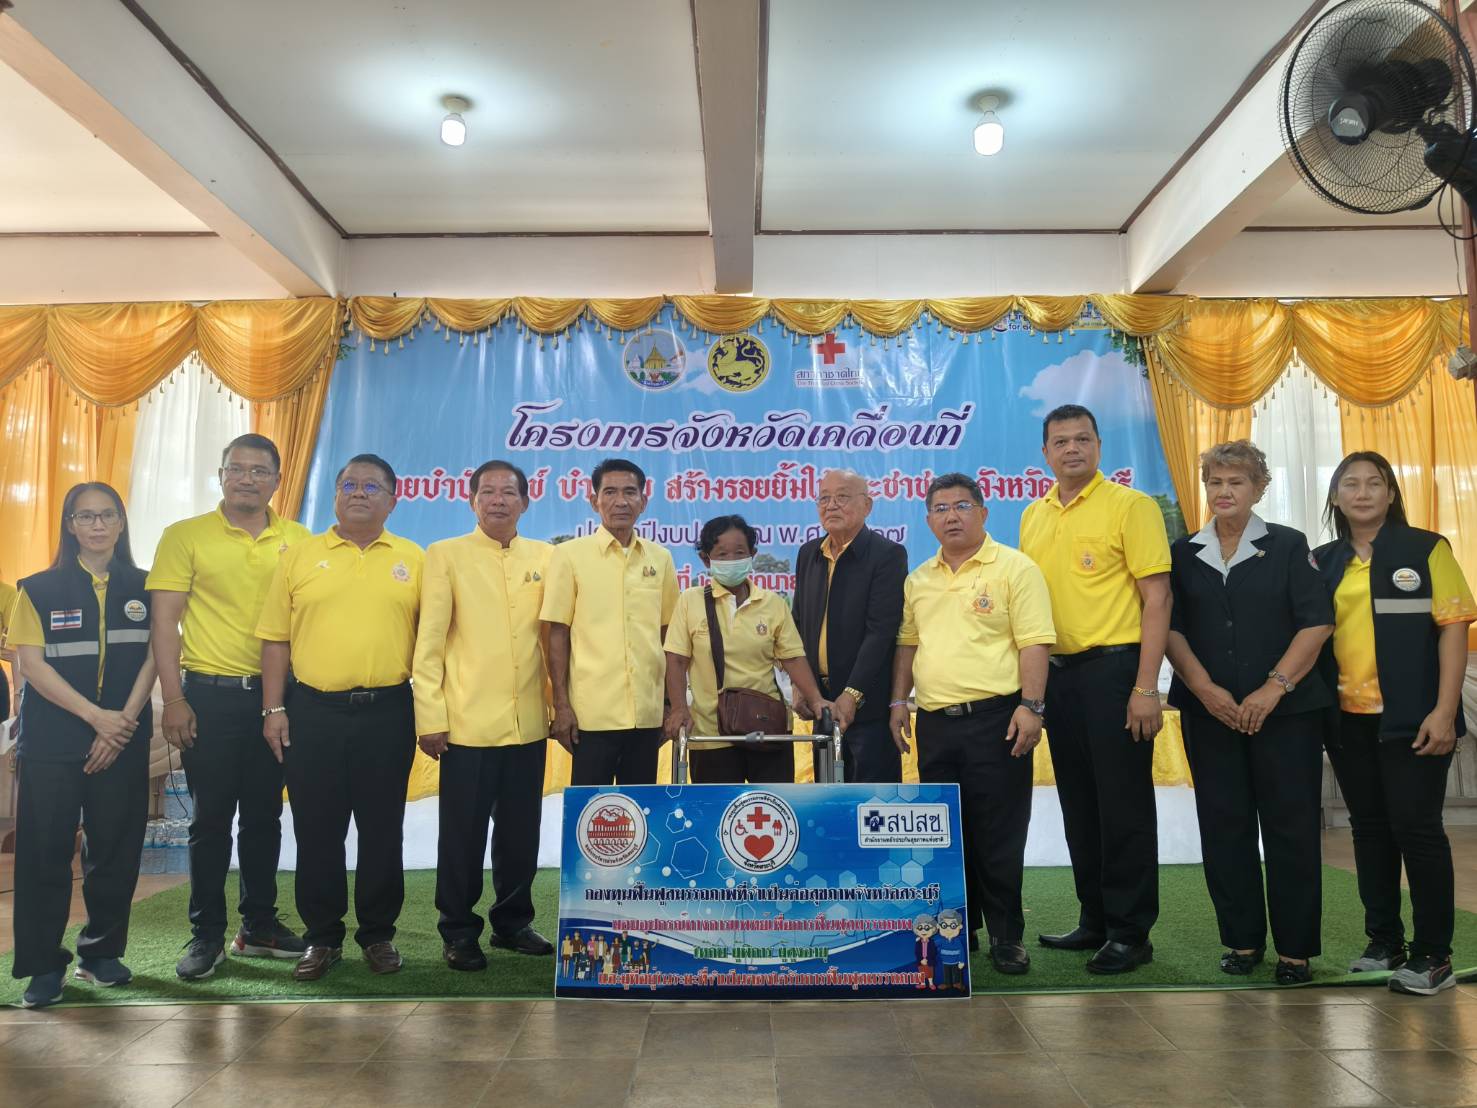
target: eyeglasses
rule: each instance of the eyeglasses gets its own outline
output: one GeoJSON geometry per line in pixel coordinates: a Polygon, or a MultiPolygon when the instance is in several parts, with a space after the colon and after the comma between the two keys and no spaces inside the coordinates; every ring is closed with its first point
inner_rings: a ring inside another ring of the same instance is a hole
{"type": "Polygon", "coordinates": [[[238,480],[249,475],[253,481],[264,481],[274,476],[275,471],[267,467],[261,466],[246,467],[236,464],[224,466],[222,471],[226,477],[232,480],[238,480]]]}
{"type": "Polygon", "coordinates": [[[70,517],[73,523],[80,527],[90,527],[99,521],[110,526],[117,523],[121,517],[118,511],[110,508],[99,512],[85,510],[74,512],[70,517]]]}
{"type": "Polygon", "coordinates": [[[844,508],[856,498],[851,494],[823,494],[817,498],[817,503],[819,507],[823,508],[834,505],[835,507],[844,508]]]}
{"type": "Polygon", "coordinates": [[[340,493],[346,496],[351,496],[360,491],[367,497],[372,497],[385,490],[382,485],[372,482],[366,482],[361,484],[353,480],[345,480],[339,484],[338,488],[340,493]]]}
{"type": "Polygon", "coordinates": [[[964,515],[976,510],[981,507],[971,501],[960,501],[952,504],[939,503],[932,506],[929,512],[934,516],[940,518],[954,512],[964,515]]]}

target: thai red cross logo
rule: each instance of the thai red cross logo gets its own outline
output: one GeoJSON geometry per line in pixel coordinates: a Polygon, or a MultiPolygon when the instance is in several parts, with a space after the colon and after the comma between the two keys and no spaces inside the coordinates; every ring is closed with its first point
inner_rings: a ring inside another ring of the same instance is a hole
{"type": "Polygon", "coordinates": [[[728,807],[721,822],[720,838],[726,857],[739,868],[752,873],[769,873],[784,867],[796,851],[799,834],[798,822],[791,806],[778,796],[767,792],[749,792],[740,795],[728,807]]]}

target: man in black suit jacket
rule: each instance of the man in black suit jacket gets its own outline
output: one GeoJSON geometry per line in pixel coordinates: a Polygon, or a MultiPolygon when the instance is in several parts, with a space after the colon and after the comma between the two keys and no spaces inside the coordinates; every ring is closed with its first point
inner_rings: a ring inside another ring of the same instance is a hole
{"type": "Polygon", "coordinates": [[[865,479],[849,470],[830,470],[823,477],[818,498],[820,521],[827,535],[803,544],[797,556],[793,613],[805,647],[807,660],[824,696],[835,704],[835,717],[845,733],[842,747],[847,782],[900,782],[902,757],[890,734],[888,701],[895,645],[901,618],[908,557],[904,548],[865,526],[872,504],[865,479]]]}

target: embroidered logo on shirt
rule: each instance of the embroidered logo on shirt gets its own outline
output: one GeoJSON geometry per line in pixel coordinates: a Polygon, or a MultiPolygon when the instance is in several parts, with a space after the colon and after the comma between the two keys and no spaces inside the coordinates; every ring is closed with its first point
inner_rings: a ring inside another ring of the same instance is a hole
{"type": "Polygon", "coordinates": [[[147,610],[145,605],[141,600],[135,599],[130,599],[124,606],[124,613],[127,618],[135,622],[141,622],[147,618],[147,610]]]}
{"type": "Polygon", "coordinates": [[[1403,567],[1394,571],[1392,575],[1392,582],[1397,589],[1406,592],[1413,592],[1420,588],[1422,581],[1420,574],[1414,569],[1407,567],[1403,567]]]}
{"type": "Polygon", "coordinates": [[[410,573],[406,565],[403,561],[398,563],[391,569],[391,577],[397,581],[404,583],[410,581],[410,573]]]}
{"type": "Polygon", "coordinates": [[[769,630],[766,623],[760,621],[755,627],[756,633],[760,636],[766,636],[769,630]]]}
{"type": "Polygon", "coordinates": [[[1095,569],[1096,563],[1091,551],[1084,550],[1081,555],[1080,560],[1080,564],[1084,570],[1091,571],[1095,569]]]}
{"type": "Polygon", "coordinates": [[[325,559],[316,564],[316,568],[327,570],[331,568],[329,560],[325,559]]]}
{"type": "Polygon", "coordinates": [[[535,583],[541,581],[541,575],[537,572],[525,572],[524,583],[535,583]]]}
{"type": "Polygon", "coordinates": [[[80,629],[82,625],[82,611],[80,608],[67,610],[51,610],[50,615],[50,630],[59,630],[80,629]]]}
{"type": "Polygon", "coordinates": [[[988,589],[982,589],[973,602],[973,607],[978,613],[987,615],[992,612],[994,606],[992,597],[989,594],[988,589]]]}
{"type": "Polygon", "coordinates": [[[280,543],[278,550],[278,554],[285,553],[288,549],[288,544],[285,540],[280,543]]]}
{"type": "Polygon", "coordinates": [[[647,565],[643,567],[642,573],[643,577],[655,577],[659,574],[654,566],[647,565]]]}

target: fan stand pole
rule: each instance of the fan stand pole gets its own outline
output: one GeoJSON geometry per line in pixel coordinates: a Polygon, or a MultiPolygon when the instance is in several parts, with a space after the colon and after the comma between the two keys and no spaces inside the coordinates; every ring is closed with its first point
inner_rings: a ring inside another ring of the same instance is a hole
{"type": "MultiPolygon", "coordinates": [[[[1468,303],[1467,308],[1468,335],[1465,340],[1471,344],[1472,321],[1477,318],[1477,237],[1472,210],[1464,203],[1458,205],[1462,213],[1462,250],[1468,303]]],[[[1441,6],[1443,14],[1458,30],[1467,49],[1477,53],[1477,8],[1460,12],[1458,0],[1442,0],[1441,6]]]]}

